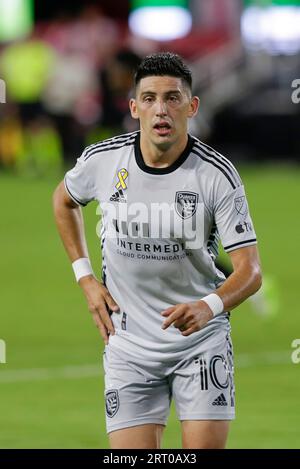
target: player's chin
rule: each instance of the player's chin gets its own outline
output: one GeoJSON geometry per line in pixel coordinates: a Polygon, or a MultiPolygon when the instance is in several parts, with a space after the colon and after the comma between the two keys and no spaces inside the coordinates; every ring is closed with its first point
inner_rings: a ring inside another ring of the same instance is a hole
{"type": "Polygon", "coordinates": [[[169,140],[166,140],[162,141],[156,142],[156,146],[159,150],[163,151],[167,151],[168,150],[172,147],[173,143],[173,141],[169,140]]]}
{"type": "Polygon", "coordinates": [[[157,147],[164,151],[168,149],[173,145],[174,141],[175,140],[173,135],[169,134],[168,135],[160,136],[156,135],[154,136],[154,140],[156,144],[157,147]]]}

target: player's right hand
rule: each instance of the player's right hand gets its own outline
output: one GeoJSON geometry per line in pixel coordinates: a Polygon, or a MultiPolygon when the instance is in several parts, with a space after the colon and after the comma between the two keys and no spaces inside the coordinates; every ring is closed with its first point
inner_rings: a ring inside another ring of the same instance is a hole
{"type": "Polygon", "coordinates": [[[79,284],[83,290],[87,300],[89,310],[91,313],[96,326],[99,330],[102,337],[107,346],[109,335],[115,335],[114,327],[108,311],[108,308],[114,312],[118,312],[119,308],[113,299],[106,287],[93,276],[89,275],[83,277],[79,280],[79,284]]]}

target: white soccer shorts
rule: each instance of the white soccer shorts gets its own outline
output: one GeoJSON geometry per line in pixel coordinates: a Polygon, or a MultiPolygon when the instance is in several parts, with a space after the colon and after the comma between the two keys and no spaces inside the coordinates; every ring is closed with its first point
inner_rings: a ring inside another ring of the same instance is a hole
{"type": "Polygon", "coordinates": [[[233,356],[231,340],[229,334],[225,334],[222,341],[216,340],[216,346],[207,351],[205,347],[205,340],[193,358],[177,362],[165,363],[145,361],[137,363],[119,349],[108,345],[104,354],[106,423],[108,433],[121,429],[150,423],[166,425],[172,397],[174,399],[179,420],[232,420],[235,416],[233,368],[233,356]]]}

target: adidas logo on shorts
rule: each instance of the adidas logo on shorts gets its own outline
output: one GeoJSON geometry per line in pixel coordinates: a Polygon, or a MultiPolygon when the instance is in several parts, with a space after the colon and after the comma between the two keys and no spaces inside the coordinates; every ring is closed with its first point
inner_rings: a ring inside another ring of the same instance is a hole
{"type": "Polygon", "coordinates": [[[215,406],[226,406],[228,405],[224,395],[222,392],[213,402],[212,405],[215,406]]]}

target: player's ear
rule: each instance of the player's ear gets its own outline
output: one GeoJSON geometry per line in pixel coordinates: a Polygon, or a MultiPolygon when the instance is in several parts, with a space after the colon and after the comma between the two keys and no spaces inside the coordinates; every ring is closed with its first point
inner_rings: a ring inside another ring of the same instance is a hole
{"type": "Polygon", "coordinates": [[[199,107],[200,101],[199,97],[195,96],[194,95],[191,99],[190,104],[188,115],[189,119],[190,118],[196,115],[198,111],[199,107]]]}
{"type": "Polygon", "coordinates": [[[136,100],[132,98],[131,100],[130,98],[129,105],[132,118],[137,119],[139,118],[137,110],[136,101],[136,100]]]}

